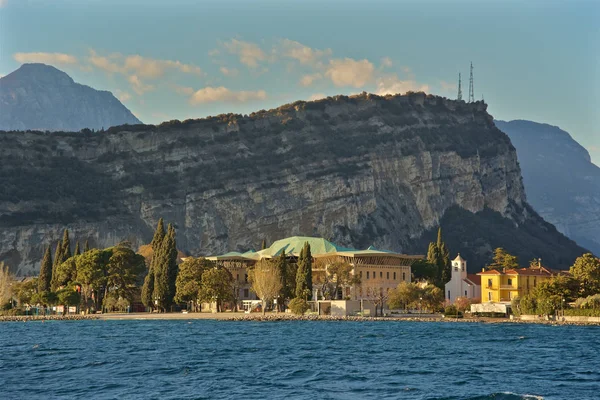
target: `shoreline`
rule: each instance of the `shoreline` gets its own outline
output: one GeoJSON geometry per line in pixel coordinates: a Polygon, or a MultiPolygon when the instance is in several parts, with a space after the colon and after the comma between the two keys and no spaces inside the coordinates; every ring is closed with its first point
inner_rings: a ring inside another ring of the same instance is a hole
{"type": "Polygon", "coordinates": [[[455,323],[476,323],[499,324],[507,323],[516,324],[530,324],[557,325],[561,326],[572,325],[600,326],[600,322],[576,321],[529,320],[502,318],[487,318],[483,317],[473,318],[445,318],[440,315],[414,316],[397,316],[375,317],[343,316],[305,315],[301,316],[283,313],[273,314],[265,314],[255,313],[251,314],[226,312],[226,313],[131,313],[114,313],[83,315],[11,316],[0,316],[0,322],[39,322],[52,321],[111,320],[136,320],[140,321],[157,320],[213,320],[235,322],[241,321],[262,322],[295,321],[336,321],[359,322],[432,322],[455,323]]]}

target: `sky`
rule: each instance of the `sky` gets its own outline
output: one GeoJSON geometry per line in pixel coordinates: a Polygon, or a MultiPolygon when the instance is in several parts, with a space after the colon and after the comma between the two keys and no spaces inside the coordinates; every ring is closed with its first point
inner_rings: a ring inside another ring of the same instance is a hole
{"type": "Polygon", "coordinates": [[[504,120],[525,119],[560,126],[589,150],[596,165],[600,160],[600,1],[426,0],[421,1],[341,0],[270,1],[114,0],[0,0],[0,76],[12,72],[25,62],[44,62],[67,72],[76,82],[112,92],[144,123],[159,123],[166,120],[196,118],[232,112],[245,114],[299,100],[309,100],[337,94],[352,94],[364,91],[381,94],[419,90],[456,99],[458,74],[462,74],[464,99],[468,96],[469,66],[473,62],[475,99],[484,98],[493,117],[504,120]]]}

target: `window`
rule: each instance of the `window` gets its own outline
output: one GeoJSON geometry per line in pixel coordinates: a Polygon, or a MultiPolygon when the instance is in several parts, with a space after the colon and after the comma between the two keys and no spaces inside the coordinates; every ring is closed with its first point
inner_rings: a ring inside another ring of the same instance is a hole
{"type": "Polygon", "coordinates": [[[388,279],[388,281],[390,277],[389,270],[386,274],[386,279],[388,279]]]}
{"type": "Polygon", "coordinates": [[[406,274],[404,271],[402,274],[402,280],[405,281],[406,279],[406,274]]]}
{"type": "Polygon", "coordinates": [[[467,297],[467,292],[465,289],[464,296],[467,297]]]}
{"type": "Polygon", "coordinates": [[[248,281],[248,276],[249,275],[245,274],[245,277],[244,280],[246,284],[248,281]]]}
{"type": "Polygon", "coordinates": [[[249,297],[249,289],[244,289],[244,297],[247,298],[249,297]]]}
{"type": "Polygon", "coordinates": [[[512,286],[512,279],[510,278],[509,277],[507,281],[508,285],[512,286]]]}
{"type": "Polygon", "coordinates": [[[396,272],[393,272],[393,279],[396,280],[396,272]]]}
{"type": "Polygon", "coordinates": [[[488,288],[492,287],[492,279],[488,279],[488,285],[487,283],[488,288]]]}
{"type": "Polygon", "coordinates": [[[533,283],[533,287],[536,287],[536,279],[534,276],[533,283]]]}
{"type": "Polygon", "coordinates": [[[455,273],[456,272],[458,272],[458,268],[456,265],[454,268],[455,273]]]}
{"type": "Polygon", "coordinates": [[[451,299],[451,295],[450,292],[451,294],[450,290],[448,290],[447,297],[448,301],[449,300],[451,299]]]}
{"type": "Polygon", "coordinates": [[[491,301],[492,299],[492,293],[490,292],[488,292],[488,300],[491,301]]]}
{"type": "Polygon", "coordinates": [[[512,292],[509,291],[508,296],[509,300],[513,299],[512,298],[512,292]]]}
{"type": "Polygon", "coordinates": [[[383,278],[383,273],[384,272],[380,271],[380,278],[383,278]]]}
{"type": "Polygon", "coordinates": [[[369,279],[370,273],[368,270],[366,273],[366,279],[369,279]]]}
{"type": "Polygon", "coordinates": [[[527,277],[526,280],[526,288],[529,289],[529,277],[527,277]]]}
{"type": "Polygon", "coordinates": [[[239,281],[239,274],[240,273],[236,274],[236,281],[239,281]]]}
{"type": "Polygon", "coordinates": [[[359,271],[359,275],[362,280],[363,275],[362,272],[363,271],[359,271]]]}

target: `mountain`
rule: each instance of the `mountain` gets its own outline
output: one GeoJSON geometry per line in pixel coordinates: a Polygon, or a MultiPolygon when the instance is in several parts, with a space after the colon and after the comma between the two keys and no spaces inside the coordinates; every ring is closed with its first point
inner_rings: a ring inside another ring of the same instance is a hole
{"type": "Polygon", "coordinates": [[[522,120],[508,121],[495,121],[497,127],[507,134],[516,148],[521,169],[528,201],[543,218],[556,226],[558,230],[600,256],[600,168],[592,163],[588,151],[573,139],[570,134],[555,126],[522,120]]]}
{"type": "Polygon", "coordinates": [[[0,79],[0,130],[78,131],[85,128],[98,130],[116,125],[141,123],[133,114],[108,91],[99,91],[87,86],[76,83],[65,73],[51,66],[43,64],[23,64],[20,68],[0,79]]]}
{"type": "Polygon", "coordinates": [[[257,248],[264,237],[269,242],[292,235],[321,236],[347,247],[365,248],[371,246],[423,255],[440,222],[453,255],[460,251],[475,272],[490,260],[492,249],[500,245],[517,254],[525,265],[533,257],[543,257],[548,266],[566,268],[585,251],[541,219],[526,202],[517,155],[508,137],[495,126],[484,102],[467,103],[419,93],[382,97],[365,93],[353,97],[338,96],[312,102],[298,102],[244,116],[231,114],[194,120],[166,122],[158,126],[140,125],[114,127],[105,132],[58,133],[24,132],[0,132],[0,235],[0,258],[21,275],[37,269],[45,246],[59,239],[65,226],[71,230],[71,242],[89,240],[93,246],[108,246],[125,239],[136,245],[149,242],[159,217],[176,224],[178,248],[194,256],[257,248]]]}

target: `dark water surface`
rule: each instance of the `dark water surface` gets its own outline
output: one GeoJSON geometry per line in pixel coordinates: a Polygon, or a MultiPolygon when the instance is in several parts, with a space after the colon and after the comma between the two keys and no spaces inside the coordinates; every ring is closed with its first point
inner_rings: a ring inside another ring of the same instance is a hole
{"type": "Polygon", "coordinates": [[[539,325],[393,322],[320,322],[308,321],[270,322],[236,322],[201,320],[182,321],[61,321],[0,324],[0,399],[207,399],[220,398],[243,399],[510,399],[533,398],[556,399],[600,399],[600,327],[554,326],[539,325]]]}

